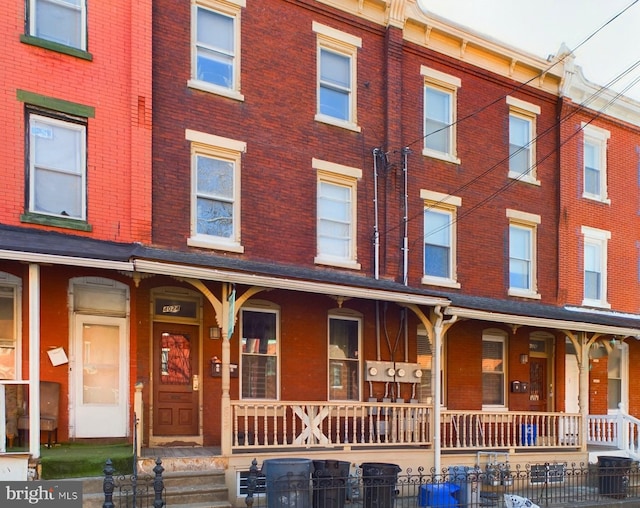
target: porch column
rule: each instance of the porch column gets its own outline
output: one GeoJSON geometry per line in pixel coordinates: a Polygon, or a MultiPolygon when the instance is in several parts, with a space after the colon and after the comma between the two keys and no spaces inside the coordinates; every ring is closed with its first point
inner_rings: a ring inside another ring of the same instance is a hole
{"type": "MultiPolygon", "coordinates": [[[[222,283],[221,311],[219,317],[219,323],[221,327],[222,349],[222,373],[221,382],[222,386],[221,405],[221,454],[224,456],[230,456],[232,452],[232,439],[233,427],[231,411],[230,394],[230,339],[229,335],[230,315],[230,304],[229,300],[230,292],[230,285],[226,283],[222,283]]],[[[235,319],[234,315],[231,319],[235,319]]]]}
{"type": "Polygon", "coordinates": [[[589,403],[589,352],[591,344],[587,337],[585,332],[579,332],[579,341],[581,346],[577,353],[580,355],[578,364],[579,370],[579,401],[578,399],[580,413],[583,421],[582,436],[582,452],[587,450],[589,403]]]}
{"type": "Polygon", "coordinates": [[[29,288],[28,302],[29,310],[29,379],[29,451],[33,458],[39,458],[40,454],[40,388],[39,384],[40,378],[40,272],[38,264],[29,264],[29,278],[28,282],[29,288]]]}

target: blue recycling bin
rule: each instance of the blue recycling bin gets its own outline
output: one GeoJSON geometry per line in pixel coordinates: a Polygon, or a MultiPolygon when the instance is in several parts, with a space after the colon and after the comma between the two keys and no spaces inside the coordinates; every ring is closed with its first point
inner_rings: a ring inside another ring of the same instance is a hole
{"type": "Polygon", "coordinates": [[[532,446],[536,444],[537,432],[537,424],[521,424],[521,445],[532,446]]]}
{"type": "Polygon", "coordinates": [[[311,508],[311,484],[312,460],[302,458],[282,458],[280,459],[268,459],[263,461],[262,472],[265,476],[267,500],[267,508],[280,508],[284,507],[295,508],[311,508]]]}
{"type": "Polygon", "coordinates": [[[455,497],[456,493],[460,490],[460,486],[447,482],[442,483],[427,484],[421,485],[419,494],[418,505],[421,507],[458,507],[459,505],[458,499],[455,497]]]}

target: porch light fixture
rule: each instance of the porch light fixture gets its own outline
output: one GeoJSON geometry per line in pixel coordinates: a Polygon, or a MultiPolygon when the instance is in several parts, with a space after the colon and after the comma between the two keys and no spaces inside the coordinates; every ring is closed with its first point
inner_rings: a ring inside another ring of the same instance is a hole
{"type": "Polygon", "coordinates": [[[216,326],[213,326],[209,328],[209,338],[212,339],[220,339],[220,328],[216,326]]]}
{"type": "Polygon", "coordinates": [[[529,359],[529,358],[528,354],[521,354],[519,358],[520,359],[520,363],[523,364],[523,365],[528,363],[529,359]]]}

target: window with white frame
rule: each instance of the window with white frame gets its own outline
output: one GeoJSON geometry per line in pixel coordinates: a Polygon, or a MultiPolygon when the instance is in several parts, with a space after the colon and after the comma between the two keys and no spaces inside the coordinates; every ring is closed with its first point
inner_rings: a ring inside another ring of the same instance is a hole
{"type": "Polygon", "coordinates": [[[536,119],[541,110],[539,106],[508,96],[506,100],[509,107],[509,177],[530,183],[539,184],[536,178],[536,119]]]}
{"type": "Polygon", "coordinates": [[[362,43],[360,38],[337,30],[313,21],[312,29],[317,34],[317,109],[316,120],[359,131],[357,124],[356,77],[357,50],[361,47],[362,43]]]}
{"type": "Polygon", "coordinates": [[[606,130],[589,125],[583,124],[584,145],[583,148],[583,176],[584,184],[583,197],[600,201],[608,202],[607,193],[607,143],[610,136],[610,132],[606,130]]]}
{"type": "Polygon", "coordinates": [[[189,86],[216,93],[239,100],[243,99],[240,90],[240,16],[241,8],[245,6],[245,0],[231,0],[227,1],[213,0],[197,0],[193,3],[192,12],[192,71],[189,86]]]}
{"type": "Polygon", "coordinates": [[[190,130],[186,130],[186,137],[191,143],[192,177],[191,235],[187,245],[209,248],[214,248],[238,252],[244,252],[240,242],[240,165],[242,153],[246,152],[246,143],[239,141],[190,130]]]}
{"type": "Polygon", "coordinates": [[[329,341],[328,368],[329,400],[345,400],[360,401],[360,364],[361,318],[357,313],[341,310],[330,314],[328,318],[329,341]]]}
{"type": "Polygon", "coordinates": [[[20,352],[20,330],[19,321],[21,301],[21,279],[5,272],[0,272],[0,380],[16,380],[21,379],[20,361],[21,357],[20,352]]]}
{"type": "Polygon", "coordinates": [[[461,198],[423,189],[420,194],[424,202],[424,272],[422,283],[441,285],[452,287],[459,287],[456,278],[456,222],[457,208],[461,206],[461,198]]]}
{"type": "Polygon", "coordinates": [[[541,220],[539,215],[507,209],[506,214],[509,221],[509,294],[513,296],[534,297],[540,298],[537,292],[537,265],[536,261],[537,247],[537,226],[541,220]]]}
{"type": "Polygon", "coordinates": [[[483,333],[482,346],[482,386],[483,406],[487,406],[504,407],[506,403],[505,391],[506,383],[505,379],[506,351],[506,335],[498,331],[487,331],[483,333]]]}
{"type": "Polygon", "coordinates": [[[609,413],[618,413],[622,407],[623,411],[628,405],[628,345],[617,340],[613,340],[607,348],[608,350],[607,364],[608,368],[608,409],[609,413]]]}
{"type": "Polygon", "coordinates": [[[315,263],[334,265],[355,269],[359,269],[361,265],[357,261],[356,236],[357,228],[356,220],[357,202],[357,180],[363,176],[360,169],[348,167],[324,161],[313,159],[313,166],[317,171],[317,255],[315,259],[315,263]]]}
{"type": "Polygon", "coordinates": [[[607,302],[607,245],[610,238],[611,232],[583,226],[582,231],[584,243],[584,258],[583,262],[584,270],[584,296],[583,305],[609,308],[611,306],[607,302]]]}
{"type": "Polygon", "coordinates": [[[86,120],[78,118],[73,118],[67,115],[45,114],[39,111],[27,109],[28,119],[28,211],[32,213],[68,219],[86,220],[86,120]]]}
{"type": "Polygon", "coordinates": [[[442,159],[450,162],[459,163],[456,152],[456,125],[457,91],[461,86],[461,79],[422,65],[421,73],[424,77],[424,142],[423,155],[442,159]]]}
{"type": "Polygon", "coordinates": [[[240,331],[241,363],[240,367],[241,379],[241,399],[268,399],[277,400],[279,396],[278,356],[279,352],[279,308],[275,305],[268,302],[257,301],[251,302],[240,310],[240,331]]]}
{"type": "Polygon", "coordinates": [[[28,31],[29,35],[66,46],[86,51],[86,0],[28,0],[28,31]]]}

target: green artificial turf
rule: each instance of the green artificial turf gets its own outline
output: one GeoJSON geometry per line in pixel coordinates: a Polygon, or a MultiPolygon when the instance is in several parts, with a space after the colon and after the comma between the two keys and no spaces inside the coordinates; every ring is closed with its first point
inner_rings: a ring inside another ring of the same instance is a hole
{"type": "Polygon", "coordinates": [[[43,447],[41,453],[41,471],[42,479],[50,479],[73,478],[103,476],[106,459],[110,459],[117,474],[131,474],[133,470],[133,452],[131,444],[96,445],[92,444],[63,443],[49,448],[43,447]]]}

